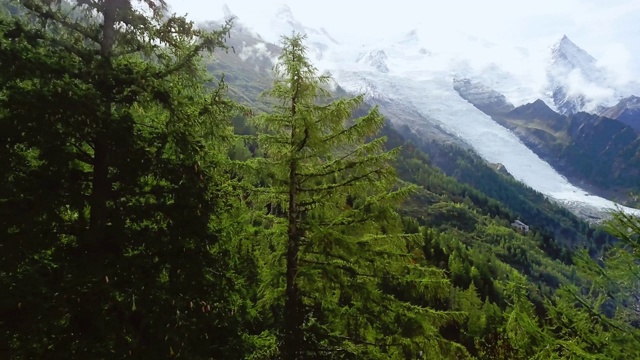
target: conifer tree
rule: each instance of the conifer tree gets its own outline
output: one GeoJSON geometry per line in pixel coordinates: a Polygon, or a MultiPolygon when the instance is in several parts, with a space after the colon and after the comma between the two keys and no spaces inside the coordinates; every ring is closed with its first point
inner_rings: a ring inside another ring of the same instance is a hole
{"type": "Polygon", "coordinates": [[[601,263],[592,262],[584,253],[579,258],[580,269],[586,272],[592,285],[590,290],[588,299],[578,296],[576,291],[570,292],[580,302],[594,305],[590,306],[580,306],[590,311],[589,315],[598,317],[599,321],[609,330],[607,348],[609,357],[617,351],[637,357],[640,350],[640,332],[637,327],[640,322],[640,270],[639,262],[640,258],[640,218],[635,214],[631,214],[619,210],[612,213],[612,218],[604,225],[604,230],[615,236],[620,242],[606,252],[600,259],[601,263]]]}
{"type": "Polygon", "coordinates": [[[604,229],[621,240],[618,244],[604,253],[597,262],[590,258],[587,249],[573,254],[574,263],[580,279],[584,279],[583,284],[566,284],[560,288],[552,299],[548,300],[546,306],[549,310],[549,320],[558,352],[570,356],[595,359],[636,358],[640,355],[640,334],[637,325],[640,320],[640,302],[637,295],[640,288],[640,268],[638,264],[638,251],[640,247],[640,220],[632,215],[619,211],[613,213],[613,217],[605,225],[604,229]]]}
{"type": "Polygon", "coordinates": [[[4,291],[0,304],[0,332],[8,350],[5,358],[161,358],[177,356],[193,359],[210,358],[224,352],[237,355],[242,340],[235,313],[243,308],[233,277],[234,252],[230,252],[228,243],[239,224],[230,221],[233,192],[225,172],[231,103],[225,100],[223,88],[207,90],[205,73],[200,64],[200,53],[223,47],[228,25],[214,32],[201,31],[183,17],[168,16],[164,1],[92,0],[65,1],[23,0],[12,2],[20,16],[0,16],[0,144],[0,286],[4,291]]]}
{"type": "Polygon", "coordinates": [[[327,89],[330,77],[318,74],[306,56],[303,36],[295,35],[283,40],[283,50],[275,69],[276,77],[273,88],[265,94],[274,102],[274,112],[253,119],[259,131],[258,142],[265,155],[254,163],[264,186],[254,189],[254,206],[266,209],[260,223],[268,228],[259,240],[271,255],[264,262],[262,304],[272,310],[280,341],[279,354],[285,359],[336,358],[452,358],[465,353],[464,349],[442,339],[438,333],[439,327],[457,316],[453,313],[443,313],[409,301],[420,298],[425,301],[447,293],[450,286],[438,270],[424,268],[412,260],[412,251],[418,249],[419,235],[402,235],[402,221],[393,209],[413,189],[399,184],[391,164],[399,149],[384,150],[385,138],[375,137],[385,122],[376,107],[363,117],[351,121],[351,114],[363,104],[363,96],[332,100],[327,89]]]}

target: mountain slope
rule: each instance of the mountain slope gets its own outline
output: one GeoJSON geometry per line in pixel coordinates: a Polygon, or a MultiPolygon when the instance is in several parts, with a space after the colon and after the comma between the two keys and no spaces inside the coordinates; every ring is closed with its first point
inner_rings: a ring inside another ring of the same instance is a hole
{"type": "MultiPolygon", "coordinates": [[[[500,173],[474,153],[472,149],[436,127],[432,133],[426,133],[413,122],[434,120],[422,118],[419,112],[413,113],[397,104],[385,104],[385,99],[376,99],[375,104],[391,110],[387,114],[389,121],[382,134],[389,138],[388,147],[404,146],[404,149],[397,165],[401,177],[406,181],[417,183],[428,191],[413,200],[418,208],[409,211],[415,216],[427,216],[429,205],[452,201],[459,202],[469,199],[478,212],[492,217],[497,216],[510,222],[516,219],[522,219],[546,237],[557,242],[557,246],[570,247],[585,244],[593,244],[592,234],[586,231],[589,227],[586,223],[580,221],[575,215],[550,201],[541,194],[510,177],[500,173]],[[428,180],[418,177],[416,171],[408,168],[415,166],[418,162],[428,180]]],[[[245,92],[251,93],[271,79],[267,74],[262,72],[263,79],[253,84],[246,84],[242,78],[230,77],[228,84],[234,94],[245,92]]],[[[366,104],[363,108],[357,111],[355,116],[361,116],[374,105],[366,104]]],[[[598,217],[597,213],[582,212],[581,217],[598,217]]],[[[334,90],[337,95],[346,95],[345,91],[339,87],[334,90]]],[[[236,58],[235,64],[242,67],[248,66],[236,58]]],[[[210,69],[217,72],[215,63],[210,65],[210,69]]],[[[247,124],[241,121],[238,126],[243,127],[247,124]]],[[[240,56],[229,54],[230,58],[240,56]]],[[[449,218],[446,222],[455,221],[449,218]]]]}
{"type": "Polygon", "coordinates": [[[384,73],[388,73],[389,69],[386,63],[387,59],[387,56],[384,50],[373,50],[369,52],[358,57],[357,61],[370,66],[374,69],[380,72],[384,73]]]}
{"type": "MultiPolygon", "coordinates": [[[[639,165],[640,141],[632,128],[617,120],[581,112],[568,116],[562,115],[555,112],[541,100],[507,111],[501,107],[489,107],[482,96],[478,96],[477,91],[480,87],[456,87],[462,97],[487,114],[500,124],[510,129],[530,148],[566,176],[599,195],[627,199],[629,191],[635,190],[640,179],[639,165]]],[[[489,88],[483,88],[485,94],[494,94],[489,88]]]]}
{"type": "MultiPolygon", "coordinates": [[[[406,101],[399,87],[392,95],[377,90],[381,83],[367,80],[368,77],[361,74],[352,74],[358,77],[358,82],[347,82],[351,90],[357,92],[368,90],[367,102],[379,106],[382,112],[403,135],[407,136],[433,156],[433,164],[443,169],[450,175],[456,174],[456,168],[451,166],[459,161],[444,153],[465,157],[472,148],[458,136],[446,130],[447,125],[435,118],[425,116],[423,112],[410,101],[406,101]],[[358,84],[366,88],[352,88],[358,84]]],[[[266,109],[266,104],[254,101],[244,101],[251,98],[256,99],[258,94],[267,89],[272,80],[268,60],[263,56],[245,56],[251,47],[266,47],[272,56],[279,53],[279,47],[263,42],[241,28],[233,31],[228,43],[236,48],[236,52],[219,54],[209,67],[213,74],[225,73],[225,78],[234,97],[253,108],[266,109]]],[[[492,193],[501,201],[509,201],[516,204],[517,192],[526,193],[525,187],[512,187],[519,183],[513,179],[501,177],[485,163],[486,168],[481,172],[492,172],[491,180],[483,184],[481,191],[492,193]],[[502,187],[511,187],[511,190],[496,190],[502,187]],[[512,193],[507,197],[501,197],[500,194],[512,193]],[[486,187],[490,182],[494,188],[486,187]],[[507,186],[505,182],[512,184],[507,186]]],[[[537,206],[527,201],[528,205],[513,205],[516,212],[524,219],[531,219],[534,213],[524,209],[535,207],[546,203],[541,196],[537,206]]],[[[474,186],[479,186],[470,175],[458,179],[474,186]]],[[[598,216],[596,212],[584,208],[580,216],[587,217],[598,216]]],[[[467,103],[456,95],[451,88],[451,97],[463,104],[467,103]]],[[[461,114],[473,114],[473,107],[469,105],[461,114]]],[[[341,86],[336,86],[335,91],[338,95],[346,93],[341,86]]],[[[546,230],[552,233],[557,233],[557,224],[546,230]]],[[[468,160],[464,162],[482,164],[478,159],[468,160]]],[[[502,105],[503,110],[513,108],[512,104],[502,105]]],[[[443,102],[434,100],[434,104],[447,104],[451,101],[443,102]]],[[[549,224],[551,217],[543,221],[549,224]]],[[[549,225],[539,225],[544,228],[549,225]]],[[[496,96],[500,100],[504,98],[496,96]]]]}
{"type": "Polygon", "coordinates": [[[453,83],[453,87],[460,95],[464,99],[473,104],[480,110],[486,114],[501,113],[505,113],[514,109],[514,105],[508,101],[504,95],[490,88],[483,85],[482,83],[465,78],[454,78],[453,83]]]}
{"type": "MultiPolygon", "coordinates": [[[[587,212],[592,213],[604,208],[614,208],[614,204],[604,199],[593,196],[574,186],[531,150],[513,133],[509,131],[462,98],[453,87],[448,74],[431,74],[423,80],[369,72],[344,71],[336,73],[338,81],[350,91],[359,91],[363,82],[372,83],[378,88],[393,89],[392,93],[404,103],[416,108],[429,122],[438,124],[449,132],[458,136],[473,147],[483,158],[492,163],[501,163],[515,178],[565,204],[573,209],[583,209],[587,212]]],[[[392,118],[391,121],[398,126],[402,126],[405,120],[392,118]]],[[[428,126],[424,123],[415,123],[412,127],[428,126]]]]}
{"type": "MultiPolygon", "coordinates": [[[[613,202],[594,196],[573,185],[525,145],[517,136],[500,125],[461,97],[452,85],[452,80],[465,78],[459,74],[466,72],[469,64],[450,58],[451,54],[425,49],[419,33],[414,31],[388,43],[381,42],[370,48],[355,49],[337,44],[321,31],[307,28],[294,19],[289,9],[285,9],[277,14],[273,27],[281,31],[302,30],[309,36],[311,47],[310,57],[317,60],[320,67],[332,74],[341,88],[351,93],[366,93],[368,101],[380,105],[382,113],[388,116],[396,127],[408,126],[414,133],[429,139],[434,139],[472,148],[490,163],[502,164],[508,173],[529,186],[575,209],[581,209],[587,213],[599,212],[603,213],[616,206],[613,202]],[[319,43],[329,46],[329,51],[322,51],[320,58],[314,52],[319,43]]],[[[503,84],[511,84],[514,78],[495,64],[485,70],[497,79],[505,79],[503,84]]],[[[494,93],[487,99],[492,99],[487,106],[505,106],[497,111],[507,111],[513,107],[506,98],[494,93]]],[[[238,74],[245,77],[255,70],[249,69],[238,74]]],[[[516,86],[515,91],[521,92],[527,90],[516,86]]],[[[491,46],[482,42],[479,46],[491,46]]],[[[482,93],[481,89],[477,89],[478,96],[482,93]]]]}
{"type": "Polygon", "coordinates": [[[603,108],[598,112],[599,115],[617,120],[631,127],[640,133],[640,97],[635,96],[631,96],[620,100],[621,101],[613,107],[603,108]]]}
{"type": "Polygon", "coordinates": [[[607,108],[614,104],[618,99],[640,93],[640,87],[637,81],[626,78],[622,79],[610,70],[601,66],[597,59],[574,43],[565,35],[555,44],[551,47],[549,63],[546,70],[548,83],[546,91],[552,95],[548,98],[544,98],[562,115],[572,115],[581,111],[590,112],[600,112],[602,108],[607,108]]]}
{"type": "Polygon", "coordinates": [[[597,60],[575,44],[565,35],[551,49],[551,62],[547,70],[547,74],[549,82],[549,89],[552,93],[553,102],[559,113],[564,114],[573,114],[586,108],[589,100],[573,83],[581,81],[588,83],[602,85],[603,79],[603,75],[596,65],[597,60]]]}
{"type": "MultiPolygon", "coordinates": [[[[262,39],[241,24],[235,23],[226,44],[229,48],[227,52],[221,51],[217,52],[206,60],[207,68],[216,80],[223,77],[229,88],[230,93],[242,104],[249,105],[255,109],[266,110],[268,105],[260,100],[260,95],[272,82],[271,72],[276,58],[280,51],[279,47],[262,39]]],[[[213,21],[199,25],[204,28],[217,28],[220,23],[213,21]]]]}

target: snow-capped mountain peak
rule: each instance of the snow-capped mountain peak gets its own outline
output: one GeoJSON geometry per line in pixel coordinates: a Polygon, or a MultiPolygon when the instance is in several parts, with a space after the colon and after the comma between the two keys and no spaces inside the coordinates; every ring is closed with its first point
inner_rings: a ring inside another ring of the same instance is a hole
{"type": "Polygon", "coordinates": [[[399,44],[403,45],[412,46],[418,45],[420,42],[420,38],[417,29],[412,29],[412,30],[405,34],[401,40],[400,39],[399,44]]]}
{"type": "Polygon", "coordinates": [[[592,111],[610,100],[614,95],[614,91],[610,88],[604,69],[598,67],[596,59],[574,43],[566,35],[550,48],[551,57],[547,70],[547,76],[549,84],[548,88],[551,95],[551,100],[558,112],[568,115],[583,111],[592,111]]]}
{"type": "Polygon", "coordinates": [[[383,50],[377,49],[379,50],[373,50],[368,53],[361,55],[357,60],[357,62],[366,64],[383,73],[388,73],[389,69],[387,65],[387,60],[388,58],[386,52],[383,50]]]}
{"type": "Polygon", "coordinates": [[[289,6],[285,4],[286,5],[283,5],[279,8],[278,9],[275,14],[276,18],[280,20],[285,22],[289,22],[291,24],[299,24],[298,22],[293,15],[293,13],[289,6]]]}
{"type": "Polygon", "coordinates": [[[274,17],[271,22],[275,30],[286,31],[279,35],[290,35],[291,31],[307,35],[311,41],[316,41],[320,38],[323,38],[323,42],[338,44],[338,43],[328,32],[325,28],[321,28],[317,29],[308,27],[299,21],[294,15],[291,9],[288,5],[282,5],[276,12],[274,17]]]}
{"type": "Polygon", "coordinates": [[[323,28],[317,29],[308,27],[299,21],[294,15],[291,9],[288,5],[282,5],[275,13],[270,22],[271,32],[275,36],[289,36],[294,32],[300,34],[306,35],[307,38],[306,43],[309,47],[310,52],[314,55],[315,60],[321,60],[325,57],[325,53],[330,49],[332,45],[336,45],[339,43],[323,28]]]}
{"type": "Polygon", "coordinates": [[[591,68],[596,66],[597,60],[587,52],[574,43],[565,35],[556,43],[552,46],[551,50],[553,63],[572,68],[575,68],[583,70],[591,70],[591,68]]]}
{"type": "Polygon", "coordinates": [[[294,16],[293,13],[288,5],[283,5],[276,11],[274,16],[271,22],[274,32],[278,33],[281,35],[290,35],[292,31],[302,33],[306,33],[305,28],[294,16]]]}
{"type": "Polygon", "coordinates": [[[236,19],[237,17],[231,10],[228,5],[228,4],[225,3],[222,8],[223,15],[223,19],[225,20],[236,19]]]}

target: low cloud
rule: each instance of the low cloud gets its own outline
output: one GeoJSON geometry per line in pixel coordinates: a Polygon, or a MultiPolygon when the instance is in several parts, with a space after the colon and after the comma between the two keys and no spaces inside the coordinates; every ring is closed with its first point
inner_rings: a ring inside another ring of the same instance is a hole
{"type": "Polygon", "coordinates": [[[246,61],[250,59],[260,59],[269,60],[274,63],[276,56],[269,51],[265,43],[260,42],[255,44],[251,46],[247,46],[245,41],[243,44],[242,49],[238,55],[242,61],[246,61]]]}
{"type": "Polygon", "coordinates": [[[569,96],[583,95],[585,97],[587,110],[592,110],[600,104],[609,104],[614,98],[615,94],[615,90],[611,88],[596,84],[587,80],[579,69],[575,69],[568,74],[566,83],[569,96]]]}
{"type": "MultiPolygon", "coordinates": [[[[374,3],[357,0],[350,2],[331,0],[315,4],[281,0],[266,0],[262,2],[251,0],[238,0],[233,3],[234,10],[251,34],[261,33],[263,39],[277,44],[282,34],[290,31],[289,19],[298,26],[316,28],[325,27],[342,45],[349,45],[347,51],[327,40],[330,50],[320,53],[309,52],[320,71],[333,68],[331,49],[337,51],[341,70],[348,70],[357,65],[344,63],[343,58],[350,53],[378,47],[382,44],[399,43],[411,30],[418,29],[418,45],[414,54],[405,53],[405,58],[396,58],[390,53],[389,67],[392,74],[429,79],[429,73],[448,71],[456,74],[487,79],[487,85],[501,92],[516,105],[542,98],[548,101],[547,57],[549,46],[567,33],[577,44],[599,59],[597,66],[602,71],[595,80],[590,74],[562,73],[560,82],[572,93],[583,93],[590,104],[600,101],[611,102],[625,95],[640,94],[640,87],[634,79],[640,74],[640,47],[635,36],[640,30],[640,2],[636,0],[611,0],[607,2],[596,2],[592,0],[568,0],[561,2],[546,0],[522,3],[505,0],[489,0],[485,3],[466,0],[454,0],[434,6],[406,0],[385,1],[374,3]],[[293,15],[274,22],[275,14],[283,3],[288,3],[293,15]],[[335,7],[341,7],[344,11],[336,13],[335,7]],[[417,53],[421,47],[424,53],[417,53]]],[[[178,12],[189,12],[196,17],[213,18],[232,14],[228,8],[221,9],[207,0],[168,0],[178,12]]],[[[273,62],[275,55],[269,53],[263,43],[242,49],[240,59],[268,58],[273,62]]]]}
{"type": "Polygon", "coordinates": [[[607,76],[613,85],[622,86],[627,84],[633,80],[631,71],[632,59],[631,53],[628,50],[622,43],[615,43],[607,46],[604,51],[603,55],[600,56],[597,65],[605,70],[607,76]]]}
{"type": "Polygon", "coordinates": [[[338,83],[337,83],[329,72],[324,72],[323,75],[326,75],[330,77],[329,81],[327,82],[326,87],[329,91],[335,92],[338,88],[338,83]]]}

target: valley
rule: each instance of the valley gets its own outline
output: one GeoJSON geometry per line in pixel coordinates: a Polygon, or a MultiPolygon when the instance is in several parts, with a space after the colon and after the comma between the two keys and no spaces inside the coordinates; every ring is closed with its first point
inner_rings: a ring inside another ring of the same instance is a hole
{"type": "MultiPolygon", "coordinates": [[[[630,173],[618,169],[627,186],[608,188],[604,175],[605,167],[590,173],[577,171],[570,165],[598,155],[577,153],[567,159],[559,158],[557,152],[537,146],[540,142],[532,141],[530,133],[519,133],[517,127],[492,116],[516,108],[507,98],[534,101],[538,96],[563,109],[570,103],[575,105],[570,112],[594,105],[592,101],[578,101],[579,95],[570,99],[547,97],[542,89],[537,89],[535,83],[522,83],[519,77],[495,64],[477,70],[466,60],[446,51],[430,51],[417,30],[413,31],[388,44],[378,44],[371,50],[356,49],[341,43],[324,30],[310,29],[298,21],[288,7],[283,7],[271,21],[274,34],[299,30],[309,38],[310,58],[318,68],[332,75],[340,87],[353,94],[364,93],[369,103],[380,107],[396,127],[408,126],[418,137],[428,141],[435,139],[447,143],[452,142],[464,147],[470,147],[490,163],[500,163],[516,179],[566,206],[580,216],[589,220],[606,218],[611,210],[619,208],[638,215],[639,210],[619,204],[615,200],[627,200],[638,175],[635,171],[630,173]],[[455,89],[457,80],[469,78],[492,83],[496,90],[484,87],[494,92],[504,107],[483,112],[476,102],[469,102],[455,89]]],[[[549,92],[573,93],[562,79],[571,72],[572,67],[583,70],[596,69],[595,60],[565,36],[549,50],[553,60],[546,76],[556,76],[559,80],[549,80],[549,92]]],[[[603,83],[605,76],[599,73],[593,76],[603,83]]],[[[633,86],[629,85],[624,91],[632,91],[633,86]]],[[[609,162],[609,158],[603,157],[602,162],[609,162]]],[[[268,34],[263,39],[274,38],[268,34]]]]}

